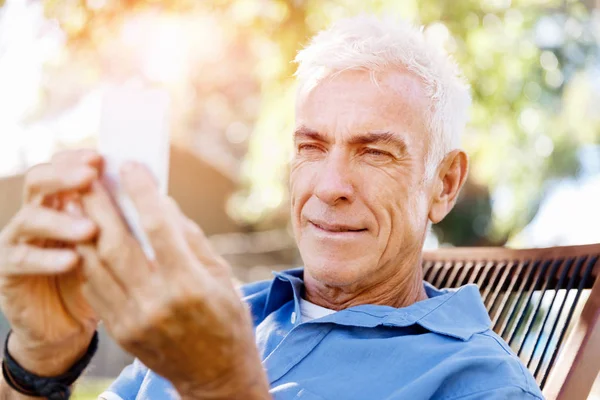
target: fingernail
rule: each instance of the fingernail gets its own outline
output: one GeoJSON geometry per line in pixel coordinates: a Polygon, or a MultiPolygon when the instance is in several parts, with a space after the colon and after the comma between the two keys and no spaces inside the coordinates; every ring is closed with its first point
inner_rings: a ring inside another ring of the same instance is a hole
{"type": "Polygon", "coordinates": [[[70,252],[61,252],[61,254],[57,255],[56,258],[56,269],[59,270],[65,270],[76,264],[78,260],[78,256],[74,253],[70,252]]]}
{"type": "Polygon", "coordinates": [[[70,215],[80,217],[78,216],[83,216],[83,213],[81,209],[81,205],[75,201],[74,200],[70,200],[68,201],[67,201],[64,207],[66,212],[70,215]]]}
{"type": "Polygon", "coordinates": [[[82,219],[76,222],[74,227],[77,232],[82,235],[86,235],[94,231],[96,227],[94,223],[86,219],[82,219]]]}

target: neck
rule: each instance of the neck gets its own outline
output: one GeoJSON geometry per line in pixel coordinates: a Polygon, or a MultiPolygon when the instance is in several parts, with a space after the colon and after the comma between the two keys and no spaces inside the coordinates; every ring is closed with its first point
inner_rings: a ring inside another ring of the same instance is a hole
{"type": "Polygon", "coordinates": [[[305,270],[305,296],[307,300],[320,306],[335,310],[340,310],[359,305],[367,304],[392,306],[397,308],[406,307],[427,298],[423,283],[421,256],[420,252],[415,257],[405,258],[405,262],[393,263],[381,267],[375,273],[361,281],[347,286],[336,286],[318,281],[311,276],[309,271],[305,270]]]}

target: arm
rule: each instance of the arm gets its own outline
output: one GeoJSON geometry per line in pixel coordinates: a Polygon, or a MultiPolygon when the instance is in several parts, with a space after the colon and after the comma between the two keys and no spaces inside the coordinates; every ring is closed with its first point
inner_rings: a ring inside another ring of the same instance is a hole
{"type": "MultiPolygon", "coordinates": [[[[26,173],[22,208],[0,232],[0,308],[10,324],[12,332],[7,345],[9,354],[20,367],[39,376],[58,376],[68,370],[85,353],[96,328],[97,320],[94,313],[80,293],[81,273],[78,267],[79,257],[71,247],[75,243],[88,241],[95,235],[96,227],[88,218],[72,215],[62,207],[62,199],[68,195],[76,196],[80,191],[85,191],[97,176],[101,161],[97,154],[87,151],[70,151],[55,155],[50,163],[35,166],[26,173]]],[[[16,393],[2,377],[0,381],[0,399],[30,398],[16,393]]]]}
{"type": "Polygon", "coordinates": [[[85,213],[98,225],[100,232],[96,244],[81,244],[76,247],[82,258],[82,269],[87,280],[83,287],[84,295],[103,321],[109,333],[125,350],[139,358],[147,367],[170,382],[183,399],[210,398],[215,400],[236,398],[243,394],[244,399],[270,399],[268,381],[255,344],[252,319],[249,311],[232,284],[230,269],[226,262],[213,252],[201,230],[181,213],[177,206],[159,193],[152,177],[141,165],[129,164],[122,170],[121,183],[138,211],[141,225],[145,231],[155,252],[155,260],[149,261],[136,240],[132,237],[104,187],[96,182],[82,198],[85,213]]]}

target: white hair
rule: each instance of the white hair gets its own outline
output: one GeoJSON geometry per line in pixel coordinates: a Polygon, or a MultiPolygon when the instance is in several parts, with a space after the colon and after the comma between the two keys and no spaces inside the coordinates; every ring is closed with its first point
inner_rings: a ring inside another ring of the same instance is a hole
{"type": "Polygon", "coordinates": [[[362,70],[369,71],[373,80],[376,73],[399,69],[407,70],[415,74],[423,82],[427,96],[431,99],[432,104],[427,117],[432,140],[427,159],[427,178],[432,178],[439,163],[448,152],[460,146],[460,138],[468,119],[468,114],[471,103],[470,88],[453,59],[442,49],[427,41],[422,30],[402,20],[380,19],[374,16],[361,15],[356,17],[340,20],[329,28],[315,35],[308,46],[299,52],[295,60],[299,64],[296,74],[299,84],[299,92],[310,90],[316,86],[320,80],[329,75],[347,70],[362,70]]]}

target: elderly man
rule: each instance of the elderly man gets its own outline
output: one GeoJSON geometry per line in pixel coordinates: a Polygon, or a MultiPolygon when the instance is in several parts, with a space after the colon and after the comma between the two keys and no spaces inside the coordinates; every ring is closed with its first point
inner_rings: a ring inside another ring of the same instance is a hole
{"type": "Polygon", "coordinates": [[[467,118],[470,95],[452,60],[426,43],[421,32],[405,24],[361,17],[342,21],[318,35],[297,57],[299,86],[296,109],[295,150],[290,179],[292,223],[305,268],[276,273],[274,280],[241,287],[243,302],[233,285],[227,263],[211,252],[200,229],[183,216],[171,199],[160,197],[151,176],[140,165],[128,164],[122,171],[123,184],[139,212],[141,222],[155,250],[156,260],[149,262],[124,225],[99,179],[102,158],[90,151],[66,152],[27,173],[24,208],[0,234],[1,306],[12,326],[3,366],[2,398],[68,398],[69,388],[94,353],[97,323],[101,319],[109,333],[137,359],[103,395],[102,399],[333,399],[542,399],[535,381],[505,343],[490,330],[490,321],[475,285],[444,292],[422,282],[421,251],[429,224],[441,221],[451,210],[467,175],[468,160],[458,143],[467,118]]]}

